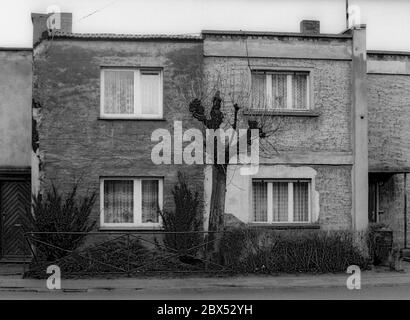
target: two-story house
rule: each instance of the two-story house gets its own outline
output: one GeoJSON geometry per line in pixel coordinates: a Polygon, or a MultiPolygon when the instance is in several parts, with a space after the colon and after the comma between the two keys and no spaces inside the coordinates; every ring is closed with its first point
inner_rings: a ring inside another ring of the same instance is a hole
{"type": "Polygon", "coordinates": [[[155,165],[151,158],[151,149],[156,143],[150,141],[153,130],[164,128],[172,132],[174,121],[182,121],[185,128],[199,127],[198,123],[187,111],[187,102],[180,93],[180,89],[190,85],[190,79],[199,75],[203,62],[203,42],[200,36],[126,35],[98,34],[71,34],[71,14],[62,13],[61,29],[55,34],[48,34],[45,21],[49,15],[32,14],[34,33],[34,85],[33,98],[35,102],[34,116],[37,124],[38,144],[38,166],[33,166],[33,171],[39,176],[40,188],[51,181],[62,190],[66,190],[77,180],[84,189],[98,190],[98,204],[93,213],[93,219],[97,219],[99,230],[160,228],[157,204],[161,208],[170,208],[173,204],[172,189],[177,179],[178,170],[184,172],[201,193],[204,177],[203,168],[199,165],[155,165]]]}
{"type": "Polygon", "coordinates": [[[319,22],[301,21],[301,33],[204,31],[204,69],[211,73],[235,69],[250,80],[252,93],[261,92],[268,105],[261,110],[258,103],[249,103],[249,114],[262,113],[276,118],[281,127],[271,139],[276,151],[260,158],[259,172],[252,176],[242,176],[239,170],[233,170],[229,181],[226,204],[226,212],[236,216],[240,221],[257,226],[270,226],[316,228],[365,230],[367,222],[367,111],[364,81],[366,74],[365,28],[358,27],[341,34],[321,34],[319,28],[319,22]]]}

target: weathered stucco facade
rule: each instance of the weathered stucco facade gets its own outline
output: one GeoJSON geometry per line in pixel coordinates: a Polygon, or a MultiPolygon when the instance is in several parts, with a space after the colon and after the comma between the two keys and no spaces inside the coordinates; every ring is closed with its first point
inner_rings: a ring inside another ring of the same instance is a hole
{"type": "MultiPolygon", "coordinates": [[[[162,128],[168,129],[172,135],[174,120],[181,121],[184,128],[198,127],[198,123],[189,116],[187,103],[180,93],[180,89],[188,85],[187,80],[198,76],[202,62],[202,42],[195,39],[104,40],[97,39],[89,40],[66,38],[46,40],[34,49],[34,98],[38,105],[36,113],[39,148],[41,183],[45,186],[52,181],[64,190],[70,188],[75,180],[81,180],[81,185],[91,190],[99,190],[100,177],[159,177],[164,179],[164,207],[170,210],[173,206],[172,189],[176,181],[178,171],[186,173],[191,184],[202,193],[203,172],[201,166],[179,165],[155,165],[151,159],[151,150],[158,142],[151,142],[151,135],[154,130],[162,128]],[[100,73],[102,67],[125,67],[132,68],[141,66],[163,68],[163,94],[164,118],[159,120],[100,119],[100,73]]],[[[95,220],[99,218],[99,209],[97,204],[94,213],[95,220]]]]}
{"type": "MultiPolygon", "coordinates": [[[[367,209],[356,213],[353,207],[353,170],[357,156],[354,149],[355,137],[353,123],[355,106],[354,101],[362,88],[353,88],[353,34],[349,33],[339,35],[259,33],[204,31],[204,74],[211,78],[211,82],[218,78],[224,86],[221,92],[235,92],[240,101],[234,101],[246,108],[249,101],[239,94],[245,90],[249,90],[249,80],[254,70],[305,70],[309,72],[311,108],[307,113],[281,113],[271,114],[273,125],[280,128],[273,136],[268,138],[274,147],[271,152],[261,157],[259,172],[254,176],[241,176],[238,170],[233,169],[229,180],[226,203],[226,213],[233,215],[243,223],[252,223],[252,179],[267,179],[306,178],[312,181],[312,192],[314,196],[311,201],[312,223],[304,227],[318,226],[327,229],[349,229],[355,227],[353,220],[358,216],[366,216],[361,220],[367,220],[367,209]],[[234,77],[234,81],[223,81],[234,77]]],[[[367,185],[367,169],[359,180],[367,185]]],[[[357,202],[366,203],[367,192],[364,199],[360,194],[357,202]]],[[[225,108],[233,111],[232,103],[227,102],[225,108]]],[[[367,227],[364,221],[357,229],[362,230],[367,227]]],[[[365,42],[355,45],[363,50],[365,42]]],[[[358,138],[362,143],[366,141],[366,137],[358,138]]],[[[364,77],[363,71],[359,76],[364,77]]],[[[367,130],[366,124],[362,126],[367,130]]]]}

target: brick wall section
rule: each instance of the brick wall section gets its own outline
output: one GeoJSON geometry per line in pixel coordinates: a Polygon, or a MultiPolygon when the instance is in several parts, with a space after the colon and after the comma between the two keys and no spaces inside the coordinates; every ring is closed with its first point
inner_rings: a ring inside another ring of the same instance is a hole
{"type": "MultiPolygon", "coordinates": [[[[171,209],[173,205],[171,190],[176,180],[178,169],[188,174],[189,182],[202,194],[203,186],[203,168],[199,166],[167,165],[154,165],[151,160],[151,149],[157,143],[151,142],[151,133],[157,128],[167,128],[173,134],[173,120],[181,120],[185,129],[198,127],[198,123],[191,119],[186,102],[179,93],[179,87],[186,87],[192,78],[200,75],[202,56],[202,42],[134,41],[84,41],[58,40],[52,42],[44,41],[35,49],[34,66],[34,97],[40,104],[38,128],[40,144],[42,183],[43,188],[52,180],[63,190],[67,190],[75,179],[81,179],[81,190],[90,189],[99,190],[99,176],[157,176],[164,177],[164,208],[171,209]],[[100,66],[120,66],[125,67],[152,66],[163,67],[164,99],[164,121],[109,120],[99,120],[100,106],[100,66]]],[[[92,215],[95,220],[99,218],[99,198],[92,215]]]]}
{"type": "MultiPolygon", "coordinates": [[[[263,69],[268,67],[311,68],[311,80],[313,84],[314,100],[313,108],[321,114],[317,117],[297,117],[289,116],[272,118],[272,124],[280,126],[280,131],[271,139],[278,151],[310,151],[351,152],[351,65],[349,61],[280,59],[266,58],[262,59],[251,58],[250,63],[263,69]]],[[[209,77],[215,77],[207,82],[214,83],[219,74],[223,87],[222,92],[225,96],[225,106],[229,113],[233,108],[226,93],[234,86],[237,97],[246,88],[249,75],[248,63],[247,59],[239,58],[205,57],[204,62],[204,74],[209,77]],[[230,77],[235,77],[235,85],[225,80],[230,77]]],[[[240,98],[239,103],[243,106],[247,104],[248,97],[240,98]]]]}

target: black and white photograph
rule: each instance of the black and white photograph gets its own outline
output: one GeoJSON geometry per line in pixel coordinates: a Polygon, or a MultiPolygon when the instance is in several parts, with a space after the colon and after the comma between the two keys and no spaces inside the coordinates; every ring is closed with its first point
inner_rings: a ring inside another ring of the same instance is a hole
{"type": "Polygon", "coordinates": [[[258,318],[267,300],[281,300],[410,300],[410,0],[90,0],[1,0],[0,13],[0,300],[129,300],[148,312],[146,319],[258,318]]]}

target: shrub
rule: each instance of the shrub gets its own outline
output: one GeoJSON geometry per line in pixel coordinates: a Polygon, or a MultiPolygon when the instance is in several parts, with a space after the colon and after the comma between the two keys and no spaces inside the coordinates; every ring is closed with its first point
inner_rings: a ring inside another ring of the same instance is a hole
{"type": "MultiPolygon", "coordinates": [[[[176,234],[165,234],[164,239],[164,244],[168,247],[178,251],[182,253],[191,248],[197,246],[202,242],[203,234],[193,232],[202,230],[202,213],[200,209],[200,204],[201,202],[198,193],[191,190],[186,181],[186,177],[180,172],[178,172],[178,182],[174,187],[172,192],[175,205],[175,211],[164,211],[160,213],[163,221],[163,228],[165,232],[188,232],[190,233],[176,234]]],[[[197,250],[189,250],[187,253],[191,255],[195,255],[197,250]]]]}
{"type": "Polygon", "coordinates": [[[300,231],[274,230],[264,230],[252,228],[240,228],[225,233],[221,242],[221,256],[225,265],[238,272],[285,273],[292,273],[307,272],[312,273],[345,272],[348,266],[354,264],[364,269],[368,268],[369,262],[365,256],[354,244],[353,234],[345,231],[298,230],[300,231]]]}
{"type": "Polygon", "coordinates": [[[37,232],[45,232],[45,234],[35,234],[34,236],[38,241],[33,242],[38,254],[48,261],[52,261],[63,257],[73,250],[79,247],[85,238],[85,233],[91,231],[96,223],[89,223],[89,217],[97,195],[94,191],[91,195],[80,198],[77,196],[78,184],[76,183],[68,193],[64,196],[59,192],[53,183],[50,189],[43,195],[33,196],[33,208],[32,231],[37,232]],[[81,232],[77,234],[66,234],[60,232],[81,232]]]}

